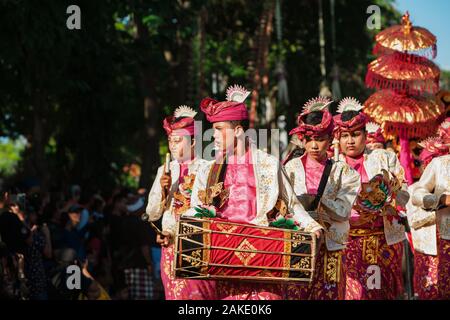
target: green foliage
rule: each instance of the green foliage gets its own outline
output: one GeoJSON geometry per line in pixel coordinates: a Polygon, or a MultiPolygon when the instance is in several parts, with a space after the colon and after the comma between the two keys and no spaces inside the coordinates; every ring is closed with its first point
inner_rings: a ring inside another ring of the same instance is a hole
{"type": "Polygon", "coordinates": [[[25,148],[26,142],[22,139],[13,140],[9,139],[5,139],[1,138],[0,141],[0,175],[4,177],[9,177],[16,173],[17,167],[21,160],[21,154],[25,148]]]}
{"type": "MultiPolygon", "coordinates": [[[[137,163],[151,170],[151,174],[143,170],[143,174],[154,175],[167,150],[166,138],[160,121],[178,105],[189,104],[196,107],[204,94],[213,95],[213,73],[219,76],[217,97],[223,98],[227,84],[238,83],[247,86],[251,84],[255,66],[257,37],[263,9],[270,1],[219,0],[163,1],[126,1],[120,0],[90,1],[84,0],[76,2],[81,7],[82,30],[67,30],[66,25],[66,9],[70,1],[42,1],[4,0],[0,5],[0,134],[14,138],[24,135],[32,147],[24,153],[24,160],[18,169],[26,176],[48,177],[62,185],[75,182],[94,187],[111,186],[118,183],[134,184],[122,176],[121,168],[127,163],[137,163]],[[149,130],[161,149],[151,151],[155,156],[149,158],[144,156],[149,147],[145,135],[149,130]],[[149,119],[144,119],[144,96],[152,98],[158,111],[151,114],[149,119]],[[139,23],[143,26],[143,38],[138,37],[139,23]],[[205,32],[202,43],[200,35],[202,21],[205,32]],[[206,12],[204,20],[200,19],[202,12],[206,12]],[[147,129],[145,120],[152,123],[147,129]]],[[[317,3],[313,1],[281,1],[283,38],[279,44],[273,33],[269,53],[269,85],[272,89],[278,82],[274,71],[277,60],[282,59],[286,66],[291,105],[277,108],[277,113],[287,115],[289,129],[293,127],[294,115],[307,99],[318,94],[320,84],[317,3]]],[[[340,68],[341,89],[344,95],[353,95],[363,100],[370,94],[363,84],[366,64],[371,60],[374,32],[366,29],[366,8],[374,2],[367,0],[357,1],[336,1],[336,52],[331,52],[331,29],[329,13],[329,1],[323,1],[326,37],[327,71],[331,71],[333,56],[340,68]]],[[[382,27],[399,22],[399,15],[392,7],[393,0],[376,0],[382,11],[382,27]]],[[[258,111],[265,109],[261,102],[258,111]]]]}

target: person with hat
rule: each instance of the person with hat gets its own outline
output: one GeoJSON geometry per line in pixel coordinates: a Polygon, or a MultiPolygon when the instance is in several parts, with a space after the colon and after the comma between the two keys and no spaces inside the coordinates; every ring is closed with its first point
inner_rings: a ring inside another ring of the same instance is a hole
{"type": "Polygon", "coordinates": [[[286,163],[285,167],[296,194],[303,206],[325,228],[325,242],[321,244],[316,262],[316,272],[313,282],[306,284],[293,284],[287,286],[287,299],[331,300],[344,299],[345,295],[345,276],[342,257],[348,236],[350,212],[360,187],[360,181],[358,173],[344,162],[332,160],[327,153],[333,137],[334,120],[327,107],[333,102],[325,97],[318,97],[308,101],[304,106],[303,111],[298,117],[298,126],[289,133],[298,136],[306,150],[305,155],[293,159],[286,163]]]}
{"type": "Polygon", "coordinates": [[[386,140],[385,139],[382,133],[382,129],[381,128],[378,124],[373,122],[370,122],[366,124],[367,137],[366,140],[366,145],[369,150],[380,149],[385,149],[386,140]]]}
{"type": "Polygon", "coordinates": [[[445,144],[450,144],[450,117],[447,117],[439,126],[437,132],[438,136],[442,139],[445,144]]]}
{"type": "MultiPolygon", "coordinates": [[[[216,152],[214,160],[201,167],[198,174],[193,187],[191,202],[191,207],[184,215],[193,216],[203,209],[209,216],[229,220],[227,221],[262,226],[268,226],[283,219],[290,220],[294,226],[300,230],[315,233],[320,237],[322,227],[306,212],[297,199],[285,171],[278,158],[258,149],[255,144],[248,136],[248,118],[248,113],[245,100],[251,92],[240,86],[233,86],[228,88],[226,101],[220,101],[210,98],[204,98],[199,105],[213,128],[214,147],[216,152]],[[273,219],[269,216],[279,200],[284,202],[290,214],[285,217],[279,216],[273,219]],[[214,196],[206,196],[215,190],[214,196]]],[[[245,283],[230,280],[217,282],[217,289],[220,299],[236,299],[240,300],[253,299],[283,299],[282,286],[252,283],[245,283]]]]}
{"type": "Polygon", "coordinates": [[[192,187],[200,166],[207,162],[195,155],[195,139],[193,139],[195,131],[195,117],[197,112],[187,106],[180,106],[175,111],[173,116],[169,116],[164,119],[163,125],[168,137],[169,149],[173,159],[166,169],[164,165],[158,168],[157,174],[148,196],[148,203],[146,209],[146,213],[152,222],[159,220],[162,215],[162,234],[157,235],[157,241],[162,245],[161,270],[161,276],[165,292],[166,299],[173,300],[191,299],[196,300],[210,300],[215,298],[214,281],[209,281],[182,279],[176,279],[173,270],[174,246],[173,241],[178,217],[189,208],[192,187]]]}
{"type": "MultiPolygon", "coordinates": [[[[405,238],[405,229],[398,215],[382,215],[378,213],[369,213],[354,205],[350,218],[350,233],[349,242],[345,250],[345,266],[347,273],[346,300],[395,299],[403,294],[402,267],[403,246],[402,242],[405,238]]],[[[340,160],[345,162],[359,173],[362,185],[367,185],[371,179],[385,172],[393,180],[397,181],[402,189],[397,192],[392,206],[405,206],[409,198],[404,176],[404,171],[395,153],[382,149],[370,150],[367,146],[367,134],[366,125],[369,119],[362,111],[363,107],[355,98],[344,98],[340,102],[337,110],[338,114],[334,117],[336,125],[335,136],[339,141],[340,151],[340,160]]],[[[362,195],[362,189],[356,199],[362,195]]]]}
{"type": "Polygon", "coordinates": [[[419,181],[410,186],[411,200],[408,204],[408,218],[410,222],[414,244],[414,256],[415,268],[414,283],[419,299],[441,299],[446,300],[450,299],[450,279],[449,275],[450,265],[450,161],[449,146],[440,136],[430,137],[419,144],[424,148],[420,155],[425,169],[419,181]]]}

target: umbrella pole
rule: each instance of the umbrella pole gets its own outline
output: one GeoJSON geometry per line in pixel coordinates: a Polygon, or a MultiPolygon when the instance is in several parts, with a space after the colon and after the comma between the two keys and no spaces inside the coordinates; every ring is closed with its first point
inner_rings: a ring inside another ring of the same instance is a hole
{"type": "Polygon", "coordinates": [[[412,157],[410,151],[408,138],[405,137],[405,135],[400,135],[400,148],[401,146],[400,155],[400,163],[404,169],[405,171],[405,177],[407,181],[408,185],[410,185],[413,183],[412,164],[412,157]]]}
{"type": "MultiPolygon", "coordinates": [[[[400,162],[405,171],[405,177],[407,181],[408,185],[413,184],[413,178],[411,166],[412,162],[412,158],[409,146],[409,141],[405,134],[401,134],[399,138],[400,138],[400,148],[401,146],[400,154],[400,162]]],[[[408,300],[412,300],[413,296],[413,293],[411,279],[411,258],[409,250],[409,244],[407,240],[403,241],[405,258],[406,270],[406,291],[408,300]]]]}

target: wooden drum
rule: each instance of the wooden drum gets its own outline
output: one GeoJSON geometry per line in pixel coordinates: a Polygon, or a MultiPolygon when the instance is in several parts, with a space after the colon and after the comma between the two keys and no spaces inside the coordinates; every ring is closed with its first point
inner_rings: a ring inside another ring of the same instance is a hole
{"type": "Polygon", "coordinates": [[[317,246],[315,233],[311,233],[275,228],[228,222],[220,219],[202,219],[182,217],[178,223],[175,244],[174,268],[176,277],[195,279],[233,279],[270,282],[286,282],[290,281],[309,282],[313,279],[317,246]]]}

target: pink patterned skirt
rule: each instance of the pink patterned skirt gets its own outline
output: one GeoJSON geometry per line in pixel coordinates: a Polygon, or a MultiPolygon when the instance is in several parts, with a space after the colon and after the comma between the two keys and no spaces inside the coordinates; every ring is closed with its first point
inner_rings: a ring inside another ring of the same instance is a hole
{"type": "Polygon", "coordinates": [[[450,240],[438,239],[438,279],[439,299],[450,300],[450,240]]]}
{"type": "Polygon", "coordinates": [[[346,276],[344,270],[344,261],[345,257],[342,250],[334,251],[327,251],[325,244],[322,244],[319,251],[316,261],[315,274],[312,283],[302,283],[290,284],[285,286],[285,300],[343,300],[345,296],[346,276]]]}
{"type": "Polygon", "coordinates": [[[219,299],[224,300],[283,300],[283,289],[282,285],[278,284],[266,283],[256,283],[240,281],[217,281],[217,290],[219,299]]]}
{"type": "Polygon", "coordinates": [[[347,275],[345,300],[391,300],[400,298],[403,294],[402,255],[403,257],[403,243],[399,243],[392,245],[387,245],[384,234],[382,227],[380,230],[352,229],[350,233],[349,242],[345,251],[345,267],[347,275]],[[352,236],[359,231],[363,231],[357,236],[352,236]]]}
{"type": "Polygon", "coordinates": [[[162,247],[161,272],[161,277],[165,292],[165,298],[168,300],[213,300],[217,299],[216,288],[216,282],[211,280],[201,280],[181,279],[183,278],[176,279],[173,272],[174,246],[172,244],[166,248],[162,247]]]}
{"type": "Polygon", "coordinates": [[[439,295],[438,284],[438,257],[424,254],[416,251],[414,254],[414,278],[413,276],[414,291],[418,296],[419,300],[433,300],[438,299],[439,295]]]}

